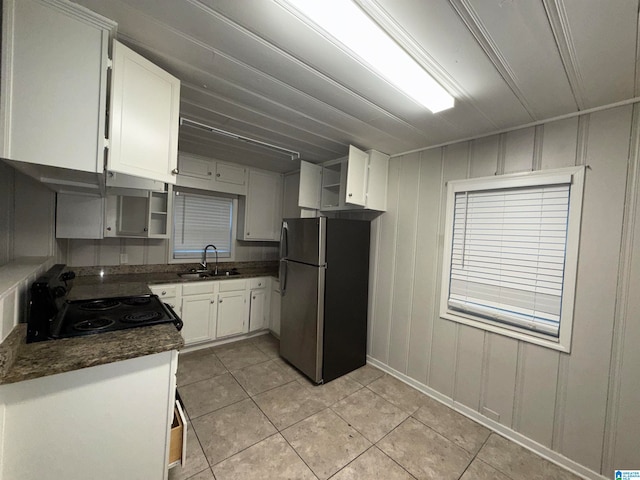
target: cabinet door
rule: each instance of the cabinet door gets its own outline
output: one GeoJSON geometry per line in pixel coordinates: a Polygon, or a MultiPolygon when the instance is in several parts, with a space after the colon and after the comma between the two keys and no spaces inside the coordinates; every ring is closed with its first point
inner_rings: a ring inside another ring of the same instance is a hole
{"type": "Polygon", "coordinates": [[[387,205],[387,189],[388,175],[389,155],[384,154],[373,149],[369,152],[369,162],[367,184],[366,203],[365,208],[380,211],[386,211],[387,205]]]}
{"type": "Polygon", "coordinates": [[[299,191],[298,206],[302,208],[316,209],[320,209],[322,174],[322,167],[305,161],[300,161],[300,180],[299,191]]]}
{"type": "Polygon", "coordinates": [[[179,166],[178,164],[179,175],[211,181],[213,176],[214,162],[203,159],[185,156],[179,156],[179,166]]]}
{"type": "Polygon", "coordinates": [[[244,185],[247,183],[246,176],[246,168],[235,165],[218,162],[217,161],[215,169],[216,168],[215,182],[224,183],[228,183],[236,185],[244,185]]]}
{"type": "Polygon", "coordinates": [[[105,129],[106,89],[109,31],[115,24],[84,9],[77,9],[70,3],[46,3],[34,0],[5,0],[3,4],[2,79],[1,86],[0,157],[19,161],[96,173],[102,173],[105,129]]]}
{"type": "Polygon", "coordinates": [[[226,292],[218,294],[218,310],[217,333],[217,338],[248,332],[247,324],[248,316],[247,302],[246,300],[247,294],[245,290],[240,292],[226,292]]]}
{"type": "Polygon", "coordinates": [[[241,239],[246,240],[269,241],[279,241],[281,214],[282,176],[274,173],[250,170],[249,175],[249,181],[244,214],[244,222],[241,239]]]}
{"type": "Polygon", "coordinates": [[[174,184],[177,164],[177,152],[180,84],[179,80],[120,43],[114,40],[110,122],[110,149],[108,159],[108,170],[129,174],[174,184]]]}
{"type": "Polygon", "coordinates": [[[367,176],[368,154],[350,145],[349,150],[345,203],[365,206],[366,200],[366,188],[367,176]]]}
{"type": "Polygon", "coordinates": [[[216,297],[207,293],[206,295],[198,295],[184,296],[182,300],[182,314],[183,326],[181,333],[185,341],[186,345],[209,340],[215,338],[216,324],[216,297]]]}
{"type": "Polygon", "coordinates": [[[271,296],[270,311],[270,323],[269,327],[272,332],[279,336],[280,334],[281,301],[280,284],[279,280],[274,280],[272,284],[271,296]]]}
{"type": "Polygon", "coordinates": [[[263,288],[251,290],[249,331],[254,331],[266,328],[268,326],[266,320],[266,289],[263,288]]]}

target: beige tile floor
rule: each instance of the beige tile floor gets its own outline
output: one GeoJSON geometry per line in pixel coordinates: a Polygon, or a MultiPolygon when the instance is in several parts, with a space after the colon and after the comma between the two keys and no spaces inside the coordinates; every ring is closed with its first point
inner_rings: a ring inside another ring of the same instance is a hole
{"type": "Polygon", "coordinates": [[[284,479],[381,480],[446,479],[477,480],[577,480],[577,477],[498,435],[375,368],[368,366],[321,386],[314,386],[278,356],[278,340],[268,334],[251,339],[179,355],[178,388],[189,418],[186,466],[170,470],[170,480],[271,480],[284,479]]]}

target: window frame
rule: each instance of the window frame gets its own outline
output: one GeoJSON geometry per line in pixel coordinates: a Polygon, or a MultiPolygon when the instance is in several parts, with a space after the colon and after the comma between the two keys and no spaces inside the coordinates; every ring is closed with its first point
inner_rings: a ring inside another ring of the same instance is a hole
{"type": "Polygon", "coordinates": [[[440,314],[441,318],[564,352],[570,353],[573,321],[577,272],[585,173],[585,166],[549,170],[449,181],[447,185],[445,227],[440,305],[440,314]],[[455,197],[456,193],[465,192],[493,190],[560,184],[570,183],[564,273],[561,306],[561,314],[558,337],[533,331],[526,328],[500,322],[449,308],[450,280],[451,275],[455,197]]]}
{"type": "MultiPolygon", "coordinates": [[[[223,193],[183,187],[174,187],[173,195],[177,194],[203,196],[230,199],[232,202],[230,254],[224,257],[219,257],[221,262],[235,262],[237,227],[238,201],[237,196],[223,193]]],[[[174,203],[172,200],[170,233],[167,251],[167,262],[170,264],[191,264],[200,262],[202,256],[186,258],[174,258],[174,249],[175,245],[174,232],[174,203]]],[[[207,262],[215,260],[215,253],[211,248],[207,253],[207,262]]]]}

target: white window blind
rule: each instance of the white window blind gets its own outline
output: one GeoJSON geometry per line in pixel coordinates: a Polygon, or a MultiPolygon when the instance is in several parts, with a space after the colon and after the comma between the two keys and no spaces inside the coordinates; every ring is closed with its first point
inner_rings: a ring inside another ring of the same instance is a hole
{"type": "Polygon", "coordinates": [[[558,337],[561,314],[569,209],[570,183],[541,186],[455,192],[448,308],[477,316],[558,337]]]}
{"type": "Polygon", "coordinates": [[[229,257],[231,253],[232,225],[232,199],[228,198],[189,194],[180,192],[175,194],[174,203],[174,213],[173,252],[174,258],[200,258],[204,247],[209,244],[216,245],[219,257],[229,257]]]}

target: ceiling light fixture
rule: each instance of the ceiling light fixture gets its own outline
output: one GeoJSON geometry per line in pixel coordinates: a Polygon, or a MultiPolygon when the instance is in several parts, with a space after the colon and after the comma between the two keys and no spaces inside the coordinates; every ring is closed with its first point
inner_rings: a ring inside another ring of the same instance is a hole
{"type": "Polygon", "coordinates": [[[281,5],[284,1],[343,45],[365,62],[380,75],[415,101],[429,109],[433,113],[454,107],[454,98],[412,57],[357,5],[352,0],[280,0],[281,5]]]}
{"type": "Polygon", "coordinates": [[[265,142],[240,135],[192,120],[182,117],[180,119],[180,125],[191,127],[195,128],[226,137],[276,152],[285,155],[289,156],[291,160],[295,160],[300,159],[301,154],[298,152],[265,142]]]}

